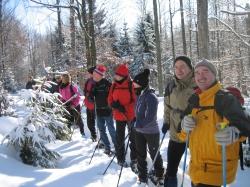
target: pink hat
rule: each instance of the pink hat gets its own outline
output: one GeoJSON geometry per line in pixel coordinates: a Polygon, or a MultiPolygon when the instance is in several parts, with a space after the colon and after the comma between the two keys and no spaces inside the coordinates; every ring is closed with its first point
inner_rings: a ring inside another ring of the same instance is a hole
{"type": "Polygon", "coordinates": [[[99,75],[104,76],[105,73],[107,69],[104,65],[97,65],[94,71],[99,74],[99,75]]]}

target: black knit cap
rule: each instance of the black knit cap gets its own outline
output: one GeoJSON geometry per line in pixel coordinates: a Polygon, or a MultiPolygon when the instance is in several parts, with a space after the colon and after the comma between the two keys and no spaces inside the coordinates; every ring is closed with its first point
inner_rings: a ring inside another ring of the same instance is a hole
{"type": "Polygon", "coordinates": [[[144,69],[144,71],[138,74],[134,77],[133,82],[134,82],[141,86],[143,90],[144,89],[149,85],[149,80],[150,70],[148,69],[144,69]]]}
{"type": "Polygon", "coordinates": [[[189,57],[185,56],[180,56],[176,57],[174,61],[174,66],[175,64],[178,60],[180,60],[184,61],[191,70],[195,69],[193,67],[193,65],[189,57]]]}
{"type": "Polygon", "coordinates": [[[92,66],[94,67],[90,67],[87,71],[91,74],[93,74],[94,69],[95,71],[96,66],[92,66]]]}

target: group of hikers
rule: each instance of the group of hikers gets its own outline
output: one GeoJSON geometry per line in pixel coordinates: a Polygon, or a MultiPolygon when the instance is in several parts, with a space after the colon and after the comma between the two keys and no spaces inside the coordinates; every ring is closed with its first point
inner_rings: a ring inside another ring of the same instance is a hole
{"type": "MultiPolygon", "coordinates": [[[[114,152],[117,159],[117,163],[123,167],[129,167],[125,159],[127,150],[125,144],[128,136],[130,150],[130,168],[138,175],[138,183],[144,185],[148,183],[149,177],[147,162],[147,151],[153,161],[154,173],[153,179],[156,184],[166,187],[178,187],[177,173],[181,158],[188,148],[190,152],[189,173],[192,187],[216,187],[233,182],[236,176],[239,156],[240,142],[250,135],[250,119],[243,107],[244,99],[238,89],[234,87],[224,89],[218,80],[216,67],[210,61],[203,59],[194,66],[189,57],[185,56],[179,56],[173,60],[174,73],[172,80],[168,82],[165,88],[163,125],[161,131],[165,135],[169,131],[170,138],[167,149],[167,167],[164,173],[163,160],[160,151],[161,146],[160,141],[160,131],[157,119],[158,99],[154,89],[149,86],[150,78],[150,69],[145,69],[131,79],[127,64],[119,64],[114,71],[113,83],[105,78],[107,68],[100,64],[88,69],[89,76],[84,86],[84,103],[87,115],[87,124],[93,142],[97,142],[96,122],[100,135],[100,139],[104,146],[104,153],[111,156],[114,152]],[[107,133],[106,126],[115,149],[111,150],[111,145],[107,133]],[[128,132],[126,136],[126,127],[128,132]]],[[[62,102],[68,102],[67,109],[79,126],[81,134],[85,137],[83,121],[81,117],[80,94],[77,87],[71,83],[71,78],[69,74],[64,74],[56,77],[58,85],[53,91],[60,93],[62,102]]]]}

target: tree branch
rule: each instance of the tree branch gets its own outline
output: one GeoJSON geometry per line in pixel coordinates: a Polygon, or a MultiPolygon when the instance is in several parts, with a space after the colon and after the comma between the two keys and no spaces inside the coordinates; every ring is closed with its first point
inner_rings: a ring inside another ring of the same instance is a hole
{"type": "MultiPolygon", "coordinates": [[[[55,5],[44,3],[41,2],[36,0],[29,0],[37,4],[42,5],[48,8],[66,8],[68,9],[73,8],[76,12],[79,22],[80,26],[88,38],[89,39],[93,38],[88,34],[88,33],[81,20],[81,14],[79,8],[80,7],[75,6],[70,4],[69,6],[63,5],[59,5],[55,4],[55,5]]],[[[78,0],[77,2],[79,3],[78,0]]]]}
{"type": "Polygon", "coordinates": [[[221,10],[220,12],[229,14],[234,15],[246,15],[250,14],[250,11],[236,12],[224,10],[221,10]]]}
{"type": "Polygon", "coordinates": [[[237,38],[238,37],[247,47],[250,47],[250,44],[243,39],[235,30],[226,23],[222,21],[218,18],[213,16],[213,17],[208,18],[211,19],[216,19],[217,20],[224,25],[230,30],[232,31],[230,32],[233,32],[237,38]]]}

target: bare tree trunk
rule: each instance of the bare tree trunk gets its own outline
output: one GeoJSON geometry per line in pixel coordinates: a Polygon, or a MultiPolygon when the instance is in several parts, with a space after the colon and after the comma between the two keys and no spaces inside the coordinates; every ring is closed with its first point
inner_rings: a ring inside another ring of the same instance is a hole
{"type": "MultiPolygon", "coordinates": [[[[218,75],[219,82],[220,81],[222,81],[223,77],[222,78],[223,65],[221,64],[222,62],[220,60],[220,32],[218,29],[216,32],[216,57],[219,62],[218,75]]],[[[217,0],[215,0],[215,2],[213,3],[215,3],[214,7],[215,11],[215,17],[219,17],[218,12],[218,7],[217,0]]],[[[218,28],[219,28],[218,20],[216,20],[215,23],[215,27],[218,28]]]]}
{"type": "Polygon", "coordinates": [[[85,29],[86,29],[86,33],[84,33],[85,44],[86,50],[86,54],[85,52],[87,61],[87,67],[91,67],[92,66],[91,59],[90,48],[90,44],[89,37],[87,35],[89,32],[87,17],[86,6],[86,0],[82,0],[82,18],[85,29]]]}
{"type": "Polygon", "coordinates": [[[1,65],[0,70],[0,80],[4,79],[3,78],[4,70],[5,69],[4,65],[3,50],[4,50],[3,47],[4,49],[3,42],[3,19],[2,6],[3,2],[4,1],[0,0],[0,64],[1,62],[0,67],[1,65]]]}
{"type": "MultiPolygon", "coordinates": [[[[70,32],[71,44],[70,59],[70,65],[74,67],[75,65],[76,67],[76,53],[75,38],[75,31],[76,33],[75,26],[75,12],[73,8],[70,8],[70,32]]],[[[74,0],[70,0],[70,4],[72,5],[74,4],[74,0]]]]}
{"type": "Polygon", "coordinates": [[[200,54],[199,46],[199,42],[198,37],[199,39],[198,34],[199,36],[198,31],[198,29],[197,22],[195,22],[196,34],[196,41],[197,53],[198,59],[200,54]]]}
{"type": "Polygon", "coordinates": [[[190,0],[189,0],[188,5],[189,3],[189,55],[191,59],[192,57],[192,23],[191,8],[191,4],[190,0]]]}
{"type": "Polygon", "coordinates": [[[162,77],[162,73],[161,56],[161,52],[160,37],[159,30],[158,19],[157,2],[156,0],[153,0],[154,19],[155,30],[156,42],[156,49],[157,63],[158,79],[158,83],[159,95],[162,96],[163,92],[163,86],[162,77]]]}
{"type": "Polygon", "coordinates": [[[171,0],[169,0],[169,6],[170,20],[171,33],[171,37],[172,49],[172,55],[175,60],[175,47],[174,40],[173,25],[172,18],[173,18],[172,14],[171,10],[172,12],[171,7],[171,0]]]}
{"type": "MultiPolygon", "coordinates": [[[[217,58],[219,62],[220,58],[220,31],[217,30],[216,32],[217,44],[217,51],[216,49],[217,53],[217,58]]],[[[218,11],[217,0],[215,2],[215,16],[218,17],[218,11]]],[[[216,24],[216,28],[220,27],[219,26],[218,21],[217,19],[215,23],[216,24]]]]}
{"type": "Polygon", "coordinates": [[[198,0],[197,3],[197,16],[198,32],[199,50],[200,51],[199,55],[199,59],[205,58],[208,59],[209,57],[209,52],[208,48],[209,42],[208,23],[208,0],[198,0]]]}
{"type": "Polygon", "coordinates": [[[58,5],[57,10],[57,16],[58,32],[58,41],[57,46],[58,44],[57,49],[58,47],[57,52],[57,63],[62,60],[61,57],[62,52],[63,48],[63,42],[62,31],[61,16],[61,8],[59,7],[60,3],[60,0],[57,0],[56,3],[58,5]]]}
{"type": "Polygon", "coordinates": [[[183,52],[186,56],[187,54],[186,39],[185,34],[185,23],[184,19],[183,4],[183,0],[180,0],[180,4],[181,14],[181,21],[182,35],[183,48],[183,52]]]}
{"type": "Polygon", "coordinates": [[[159,23],[159,30],[161,31],[159,31],[161,35],[162,31],[162,27],[161,14],[161,7],[160,0],[158,0],[158,10],[159,14],[158,12],[159,18],[158,17],[159,23]]]}
{"type": "MultiPolygon", "coordinates": [[[[235,27],[237,26],[236,23],[236,15],[233,15],[234,31],[235,29],[235,32],[237,28],[235,27]]],[[[235,13],[236,11],[236,4],[235,0],[233,0],[233,9],[235,13]]]]}
{"type": "MultiPolygon", "coordinates": [[[[249,35],[250,37],[250,13],[248,13],[248,18],[247,16],[246,21],[247,35],[249,35]]],[[[250,69],[250,47],[248,47],[248,69],[250,69]]],[[[246,6],[246,8],[249,12],[250,11],[250,7],[248,3],[246,6]]],[[[250,38],[249,41],[248,43],[250,43],[250,38]]]]}
{"type": "Polygon", "coordinates": [[[89,34],[91,38],[91,64],[92,66],[96,65],[96,52],[95,37],[94,20],[94,1],[96,0],[88,0],[89,6],[89,34]]]}

